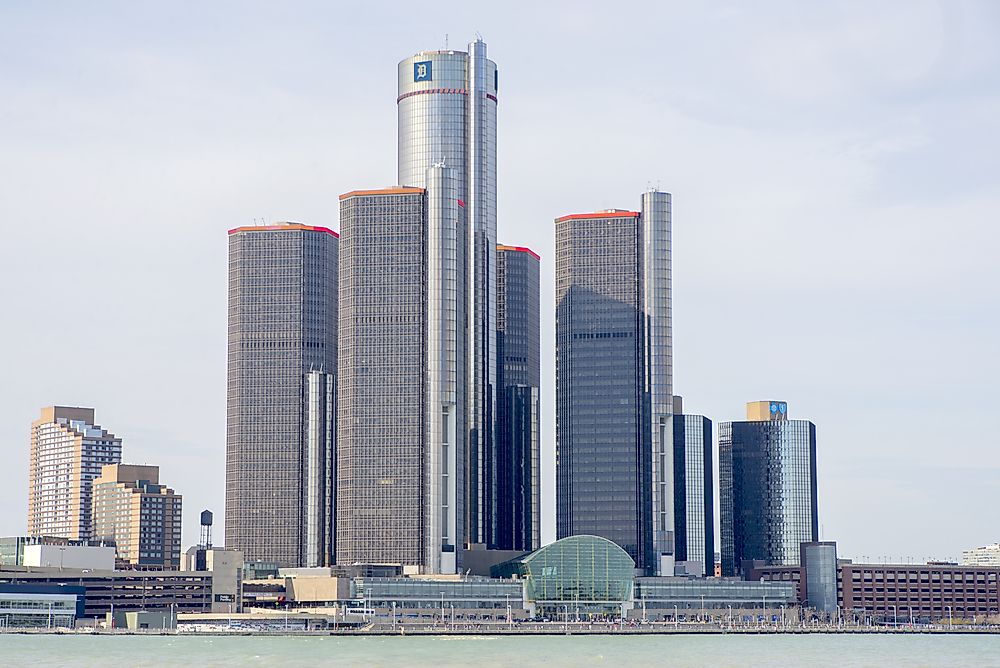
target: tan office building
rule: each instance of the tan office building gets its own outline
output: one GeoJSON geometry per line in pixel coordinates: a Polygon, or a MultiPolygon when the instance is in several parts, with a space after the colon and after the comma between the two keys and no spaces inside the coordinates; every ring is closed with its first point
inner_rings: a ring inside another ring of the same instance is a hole
{"type": "Polygon", "coordinates": [[[116,557],[119,564],[150,568],[179,569],[181,558],[181,513],[182,497],[166,486],[159,484],[159,467],[125,464],[112,464],[104,467],[100,476],[94,481],[93,520],[93,539],[114,542],[116,549],[116,557]]]}
{"type": "Polygon", "coordinates": [[[100,474],[102,465],[116,463],[121,460],[121,439],[95,424],[95,411],[91,408],[53,406],[42,409],[40,418],[32,423],[28,494],[28,536],[50,536],[76,540],[87,540],[91,538],[91,503],[92,481],[100,474]]]}

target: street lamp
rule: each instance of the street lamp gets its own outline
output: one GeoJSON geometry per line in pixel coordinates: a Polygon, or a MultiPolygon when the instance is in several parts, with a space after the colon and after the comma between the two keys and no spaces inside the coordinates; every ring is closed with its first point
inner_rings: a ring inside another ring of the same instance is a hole
{"type": "Polygon", "coordinates": [[[446,625],[445,624],[444,605],[444,591],[439,592],[441,596],[440,607],[440,617],[442,626],[446,625]]]}
{"type": "Polygon", "coordinates": [[[950,606],[946,606],[946,607],[948,611],[949,625],[950,630],[952,626],[952,607],[950,606]]]}
{"type": "Polygon", "coordinates": [[[894,614],[894,627],[898,627],[898,620],[897,609],[895,605],[890,605],[890,607],[892,607],[894,614]]]}
{"type": "Polygon", "coordinates": [[[700,594],[701,602],[701,606],[700,617],[702,622],[706,621],[705,620],[705,611],[704,594],[700,594]]]}
{"type": "Polygon", "coordinates": [[[675,629],[678,628],[678,607],[675,603],[674,608],[674,619],[675,629]]]}

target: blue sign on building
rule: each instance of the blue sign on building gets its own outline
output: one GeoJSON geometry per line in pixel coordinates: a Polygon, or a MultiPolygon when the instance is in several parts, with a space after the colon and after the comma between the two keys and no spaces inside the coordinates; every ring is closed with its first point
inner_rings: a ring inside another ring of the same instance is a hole
{"type": "Polygon", "coordinates": [[[432,61],[414,62],[414,82],[425,81],[432,81],[432,61]]]}

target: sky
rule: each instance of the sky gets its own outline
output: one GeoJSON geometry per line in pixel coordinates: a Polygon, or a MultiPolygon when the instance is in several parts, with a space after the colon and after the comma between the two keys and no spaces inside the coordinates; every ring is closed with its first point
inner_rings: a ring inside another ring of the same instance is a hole
{"type": "Polygon", "coordinates": [[[393,185],[396,173],[396,63],[420,50],[463,47],[480,33],[499,68],[498,151],[499,241],[531,247],[542,256],[543,425],[543,539],[554,539],[554,225],[556,216],[608,208],[638,208],[640,193],[654,185],[673,194],[674,383],[687,411],[722,421],[742,419],[746,401],[787,400],[790,416],[817,423],[821,538],[838,541],[841,556],[880,561],[959,559],[960,550],[1000,540],[1000,389],[1000,39],[1000,4],[988,1],[784,2],[315,2],[5,2],[0,5],[0,419],[0,536],[25,532],[30,423],[47,404],[92,406],[100,424],[122,437],[125,462],[159,464],[162,480],[184,496],[184,545],[197,543],[199,511],[216,512],[216,544],[221,541],[224,503],[227,228],[284,219],[338,229],[338,194],[354,189],[393,185]]]}

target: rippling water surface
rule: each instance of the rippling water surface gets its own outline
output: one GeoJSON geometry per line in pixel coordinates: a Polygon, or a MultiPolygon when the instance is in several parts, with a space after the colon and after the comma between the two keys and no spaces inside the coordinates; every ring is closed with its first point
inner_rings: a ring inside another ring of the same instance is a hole
{"type": "Polygon", "coordinates": [[[186,668],[213,668],[219,666],[475,666],[481,668],[504,666],[557,668],[563,666],[710,666],[714,668],[761,666],[864,666],[881,667],[949,666],[1000,667],[1000,636],[971,635],[771,636],[591,636],[497,637],[493,636],[383,637],[281,637],[37,636],[4,635],[0,637],[0,666],[62,667],[67,666],[182,666],[186,668]]]}

